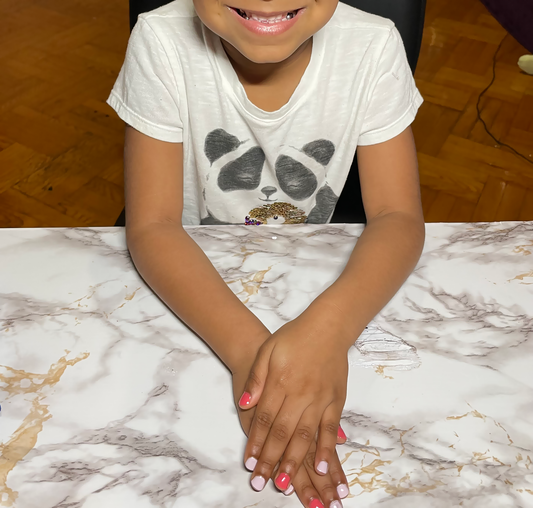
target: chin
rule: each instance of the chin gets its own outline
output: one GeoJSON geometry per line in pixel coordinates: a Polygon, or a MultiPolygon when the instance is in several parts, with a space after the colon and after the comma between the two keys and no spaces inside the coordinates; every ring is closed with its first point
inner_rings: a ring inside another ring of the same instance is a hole
{"type": "Polygon", "coordinates": [[[291,51],[281,51],[280,48],[273,48],[270,50],[250,51],[248,47],[248,51],[241,51],[239,48],[238,50],[243,56],[252,62],[258,64],[276,64],[282,62],[286,60],[293,54],[295,50],[291,51]]]}

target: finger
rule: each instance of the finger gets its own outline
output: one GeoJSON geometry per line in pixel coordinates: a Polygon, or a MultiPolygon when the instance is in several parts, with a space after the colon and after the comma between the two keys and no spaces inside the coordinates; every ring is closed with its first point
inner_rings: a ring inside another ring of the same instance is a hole
{"type": "Polygon", "coordinates": [[[348,496],[349,492],[348,481],[345,474],[341,463],[337,453],[335,453],[330,464],[329,473],[331,477],[331,480],[336,489],[338,497],[341,499],[343,499],[348,496]]]}
{"type": "Polygon", "coordinates": [[[310,407],[306,408],[296,426],[282,458],[279,470],[279,474],[275,482],[276,486],[280,489],[283,484],[283,479],[287,477],[279,478],[283,475],[287,475],[290,481],[298,471],[307,454],[311,444],[315,442],[315,437],[320,420],[320,415],[314,412],[314,410],[310,407]]]}
{"type": "Polygon", "coordinates": [[[240,409],[249,409],[256,406],[263,392],[268,372],[268,366],[270,357],[271,349],[260,350],[251,370],[245,385],[244,391],[239,400],[238,405],[240,409]]]}
{"type": "Polygon", "coordinates": [[[322,416],[319,428],[316,457],[315,462],[315,468],[318,474],[327,474],[331,458],[335,452],[335,447],[337,443],[337,435],[339,427],[339,423],[342,412],[342,407],[337,407],[333,404],[330,404],[325,410],[322,416]]]}
{"type": "MultiPolygon", "coordinates": [[[[304,507],[313,508],[324,508],[317,490],[313,485],[307,472],[306,468],[302,466],[298,471],[292,483],[294,490],[304,507]]],[[[287,491],[283,494],[290,495],[291,491],[287,494],[287,491]]]]}
{"type": "MultiPolygon", "coordinates": [[[[264,478],[270,477],[275,466],[279,461],[285,452],[292,437],[302,414],[306,410],[306,406],[301,404],[295,407],[295,403],[289,399],[285,399],[284,403],[280,409],[276,418],[271,427],[263,447],[256,466],[254,472],[264,478]]],[[[291,478],[295,475],[299,468],[299,464],[291,464],[284,461],[280,466],[279,471],[275,478],[274,484],[279,490],[284,491],[288,488],[291,482],[291,478]]]]}
{"type": "Polygon", "coordinates": [[[347,437],[341,425],[339,425],[337,435],[337,444],[343,444],[347,441],[347,437]]]}
{"type": "Polygon", "coordinates": [[[338,478],[346,478],[340,474],[339,469],[342,472],[338,458],[336,454],[332,459],[331,469],[335,471],[336,479],[332,476],[331,471],[324,475],[317,474],[315,467],[315,457],[316,453],[315,443],[313,443],[310,448],[308,453],[304,461],[304,466],[306,469],[309,477],[326,508],[342,508],[342,502],[337,487],[338,478]]]}
{"type": "Polygon", "coordinates": [[[254,415],[255,415],[255,409],[257,408],[253,408],[249,411],[239,411],[239,419],[243,430],[247,437],[249,434],[250,430],[254,415]]]}
{"type": "MultiPolygon", "coordinates": [[[[265,475],[265,468],[259,473],[257,469],[257,463],[271,428],[279,411],[283,404],[284,398],[284,393],[279,388],[276,383],[267,383],[259,404],[256,409],[250,430],[249,437],[245,450],[244,458],[246,468],[254,472],[251,479],[252,487],[256,490],[262,490],[270,475],[265,475]]],[[[271,464],[267,471],[271,472],[274,466],[277,462],[277,460],[271,464]]]]}

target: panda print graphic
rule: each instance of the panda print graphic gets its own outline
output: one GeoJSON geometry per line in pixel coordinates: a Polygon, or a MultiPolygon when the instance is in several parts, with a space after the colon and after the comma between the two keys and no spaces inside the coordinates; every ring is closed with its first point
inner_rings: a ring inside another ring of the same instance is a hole
{"type": "Polygon", "coordinates": [[[331,141],[324,139],[313,140],[300,147],[281,145],[279,151],[272,160],[268,160],[262,148],[248,140],[242,140],[223,129],[215,129],[207,134],[204,146],[204,152],[209,164],[202,193],[207,215],[200,220],[203,225],[239,224],[256,225],[269,224],[326,223],[332,214],[338,198],[327,184],[327,167],[335,152],[335,146],[331,141]]]}

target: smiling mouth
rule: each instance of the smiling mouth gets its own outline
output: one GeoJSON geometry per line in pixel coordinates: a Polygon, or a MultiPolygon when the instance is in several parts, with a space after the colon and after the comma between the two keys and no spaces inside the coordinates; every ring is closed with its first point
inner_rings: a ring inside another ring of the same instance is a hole
{"type": "Polygon", "coordinates": [[[264,13],[255,11],[243,10],[235,7],[231,7],[231,9],[235,10],[241,17],[248,20],[253,19],[260,22],[265,23],[277,23],[281,21],[285,21],[294,18],[301,9],[301,8],[295,10],[282,12],[268,13],[264,13]]]}
{"type": "Polygon", "coordinates": [[[276,199],[272,200],[268,199],[269,198],[265,199],[259,198],[259,200],[266,202],[274,202],[278,201],[276,199]]]}

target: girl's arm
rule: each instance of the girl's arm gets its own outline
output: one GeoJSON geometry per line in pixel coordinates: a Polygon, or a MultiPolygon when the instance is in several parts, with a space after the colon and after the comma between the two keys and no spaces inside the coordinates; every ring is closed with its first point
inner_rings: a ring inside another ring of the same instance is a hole
{"type": "Polygon", "coordinates": [[[245,461],[252,457],[258,460],[254,475],[269,478],[274,464],[283,456],[279,472],[293,477],[308,451],[310,439],[319,428],[317,452],[312,459],[317,472],[326,472],[335,449],[336,433],[345,400],[348,369],[347,352],[372,318],[387,304],[413,270],[421,254],[426,235],[420,197],[416,152],[411,129],[384,143],[357,148],[362,192],[368,223],[339,278],[326,290],[298,317],[274,333],[260,349],[244,391],[250,394],[248,407],[256,407],[256,413],[245,452],[245,461]]]}
{"type": "Polygon", "coordinates": [[[183,194],[183,144],[163,142],[147,136],[127,125],[125,136],[124,165],[125,169],[126,227],[127,244],[135,266],[148,284],[173,311],[210,346],[232,372],[243,363],[250,364],[260,346],[270,334],[268,330],[227,286],[204,253],[185,231],[182,226],[183,194]]]}
{"type": "Polygon", "coordinates": [[[362,194],[367,220],[367,225],[356,245],[342,274],[326,291],[315,300],[305,313],[319,313],[324,320],[334,320],[340,327],[338,341],[346,348],[350,347],[368,323],[392,298],[416,266],[422,252],[425,238],[425,227],[420,195],[416,150],[410,126],[403,133],[389,141],[374,145],[357,147],[362,194]]]}

